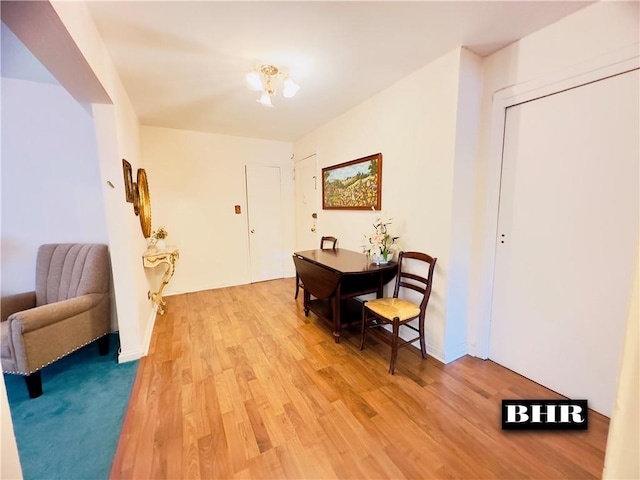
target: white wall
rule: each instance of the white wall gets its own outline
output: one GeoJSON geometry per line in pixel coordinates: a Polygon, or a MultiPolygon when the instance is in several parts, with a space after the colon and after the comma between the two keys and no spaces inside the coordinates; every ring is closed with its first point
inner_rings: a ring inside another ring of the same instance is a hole
{"type": "Polygon", "coordinates": [[[144,168],[140,155],[139,132],[139,121],[85,4],[80,2],[53,1],[51,5],[110,98],[113,104],[92,104],[92,111],[95,124],[100,172],[104,185],[109,180],[116,188],[103,189],[119,322],[121,347],[119,361],[135,360],[146,354],[155,318],[153,306],[146,295],[150,287],[142,263],[141,256],[147,246],[139,225],[139,219],[133,213],[132,205],[125,202],[121,159],[125,157],[132,165],[135,173],[138,168],[144,168]]]}
{"type": "MultiPolygon", "coordinates": [[[[0,226],[1,252],[1,285],[2,295],[34,290],[36,254],[39,244],[47,242],[86,242],[109,243],[93,119],[88,111],[74,100],[68,92],[54,80],[16,37],[2,23],[3,49],[3,74],[10,73],[17,78],[0,78],[2,95],[1,114],[1,187],[0,191],[2,212],[0,226]],[[26,72],[27,77],[46,82],[17,79],[26,72]],[[8,69],[6,62],[15,62],[8,69]]],[[[0,478],[22,479],[22,474],[4,382],[3,378],[0,384],[2,436],[0,478]]],[[[117,330],[117,313],[112,308],[112,328],[117,330]]]]}
{"type": "MultiPolygon", "coordinates": [[[[394,219],[391,232],[400,236],[401,249],[422,251],[438,258],[432,295],[427,312],[427,340],[429,353],[442,361],[450,361],[466,352],[466,311],[456,312],[456,320],[451,323],[451,343],[445,337],[448,319],[447,305],[455,304],[456,299],[448,297],[452,288],[457,296],[466,295],[464,268],[451,277],[450,270],[459,255],[468,256],[469,240],[463,240],[458,244],[452,245],[453,218],[461,215],[461,222],[469,222],[470,190],[463,194],[457,183],[468,183],[466,167],[456,168],[457,162],[469,163],[475,149],[474,130],[458,124],[458,111],[469,115],[469,121],[473,124],[477,109],[472,98],[465,98],[460,107],[458,86],[461,76],[466,87],[473,82],[479,92],[479,64],[472,54],[457,48],[296,142],[294,148],[295,158],[303,158],[316,151],[319,169],[379,152],[383,153],[382,186],[382,211],[394,219]],[[454,207],[453,200],[454,189],[462,195],[460,204],[454,207]],[[449,283],[452,278],[463,283],[462,287],[449,283]],[[462,148],[466,141],[469,149],[462,148]]],[[[318,233],[338,237],[342,248],[361,250],[363,234],[370,232],[374,213],[363,211],[319,210],[318,233]]]]}
{"type": "Polygon", "coordinates": [[[2,276],[2,295],[35,290],[35,269],[37,248],[44,243],[85,242],[108,243],[104,203],[101,192],[93,118],[61,86],[7,78],[2,78],[2,182],[1,197],[2,213],[1,232],[2,276]]]}
{"type": "Polygon", "coordinates": [[[119,361],[136,359],[144,355],[155,317],[151,303],[147,298],[148,283],[141,265],[141,254],[146,246],[131,207],[124,200],[121,159],[126,157],[134,167],[138,167],[138,120],[99,35],[85,4],[77,2],[10,2],[3,6],[3,20],[50,72],[56,72],[57,81],[75,98],[89,103],[82,105],[93,117],[95,129],[92,133],[97,149],[97,163],[100,174],[99,190],[103,198],[110,252],[121,345],[119,361]]]}
{"type": "Polygon", "coordinates": [[[501,127],[498,117],[505,114],[493,111],[494,95],[509,87],[520,92],[563,81],[575,75],[579,71],[600,63],[609,56],[624,57],[628,51],[633,55],[638,55],[639,25],[639,4],[635,2],[601,2],[586,8],[515,43],[484,59],[482,106],[479,136],[479,151],[476,163],[476,169],[473,249],[470,266],[472,271],[471,278],[469,306],[469,331],[470,353],[482,357],[487,356],[490,319],[500,175],[501,127]]]}
{"type": "MultiPolygon", "coordinates": [[[[167,295],[249,283],[251,279],[249,267],[249,248],[247,226],[247,206],[244,167],[246,163],[281,166],[285,251],[288,260],[293,252],[294,224],[292,144],[288,143],[154,127],[142,126],[141,131],[143,157],[150,176],[150,194],[152,202],[152,227],[165,226],[169,233],[168,244],[179,246],[180,254],[174,277],[165,289],[167,295]],[[241,215],[235,214],[234,205],[241,205],[241,215]]],[[[284,266],[288,276],[294,276],[293,264],[289,260],[284,266]]],[[[165,268],[159,268],[161,274],[165,268]]]]}
{"type": "Polygon", "coordinates": [[[456,116],[456,135],[453,190],[452,194],[451,261],[448,280],[447,313],[445,344],[446,359],[454,359],[467,353],[467,327],[470,290],[470,273],[469,266],[472,249],[473,233],[473,196],[476,171],[476,163],[482,83],[482,59],[466,49],[461,49],[461,63],[458,87],[458,102],[456,116]]]}

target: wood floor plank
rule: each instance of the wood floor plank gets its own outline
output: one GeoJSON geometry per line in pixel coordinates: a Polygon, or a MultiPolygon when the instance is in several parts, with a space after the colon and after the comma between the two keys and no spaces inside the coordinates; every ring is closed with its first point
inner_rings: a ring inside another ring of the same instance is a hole
{"type": "Polygon", "coordinates": [[[431,357],[423,361],[417,349],[403,349],[399,353],[395,376],[387,374],[391,349],[385,344],[370,337],[363,351],[359,351],[359,329],[345,329],[338,345],[334,342],[330,327],[312,314],[304,316],[301,296],[294,300],[295,280],[284,279],[167,297],[167,313],[157,318],[150,344],[149,355],[141,359],[111,471],[111,479],[232,479],[437,478],[494,479],[559,478],[594,479],[601,478],[609,419],[590,411],[590,429],[582,432],[503,432],[501,426],[501,399],[562,398],[557,394],[495,363],[467,356],[445,366],[431,357]]]}
{"type": "Polygon", "coordinates": [[[269,450],[258,456],[251,459],[249,467],[249,477],[245,478],[270,478],[274,479],[285,478],[284,468],[275,449],[269,449],[269,450]]]}
{"type": "Polygon", "coordinates": [[[183,424],[182,426],[183,434],[182,438],[183,442],[181,449],[179,452],[183,457],[183,470],[179,478],[187,478],[191,479],[200,478],[199,449],[195,416],[192,412],[188,414],[183,416],[183,424]]]}
{"type": "Polygon", "coordinates": [[[248,459],[252,458],[260,454],[251,426],[248,422],[236,423],[236,419],[231,411],[222,415],[225,436],[226,434],[231,466],[233,471],[240,471],[248,467],[248,459]]]}
{"type": "Polygon", "coordinates": [[[327,478],[327,473],[323,466],[323,462],[317,462],[315,457],[308,454],[308,451],[302,445],[297,437],[293,437],[285,443],[276,447],[276,452],[284,471],[286,478],[327,478]]]}
{"type": "Polygon", "coordinates": [[[258,447],[261,453],[265,452],[273,448],[272,440],[266,427],[262,412],[259,409],[254,399],[243,402],[249,418],[258,447]]]}

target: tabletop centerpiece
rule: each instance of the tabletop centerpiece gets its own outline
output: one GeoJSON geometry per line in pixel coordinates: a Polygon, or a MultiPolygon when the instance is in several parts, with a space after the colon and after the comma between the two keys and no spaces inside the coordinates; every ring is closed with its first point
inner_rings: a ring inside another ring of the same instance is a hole
{"type": "Polygon", "coordinates": [[[166,249],[166,240],[168,233],[164,226],[160,226],[157,230],[153,231],[149,239],[150,245],[155,247],[161,250],[166,249]]]}
{"type": "Polygon", "coordinates": [[[366,253],[376,265],[381,265],[386,264],[393,259],[394,253],[399,250],[399,245],[396,241],[400,238],[389,233],[388,227],[392,222],[392,218],[387,219],[382,216],[377,216],[373,224],[374,229],[373,233],[364,235],[363,253],[366,253]]]}

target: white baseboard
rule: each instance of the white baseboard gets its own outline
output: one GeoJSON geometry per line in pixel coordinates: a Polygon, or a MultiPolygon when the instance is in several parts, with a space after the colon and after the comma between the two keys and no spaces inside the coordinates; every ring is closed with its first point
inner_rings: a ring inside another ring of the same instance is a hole
{"type": "Polygon", "coordinates": [[[118,355],[118,363],[124,363],[132,361],[138,360],[143,356],[142,351],[138,350],[134,351],[132,351],[124,352],[120,351],[118,355]]]}
{"type": "MultiPolygon", "coordinates": [[[[445,356],[440,345],[437,345],[427,340],[426,345],[428,354],[437,360],[444,364],[445,364],[445,356]]],[[[419,351],[419,346],[416,347],[419,351]]]]}
{"type": "Polygon", "coordinates": [[[460,344],[450,348],[443,350],[441,346],[427,341],[427,348],[428,354],[442,363],[447,364],[452,362],[468,354],[468,347],[466,341],[460,344]]]}
{"type": "Polygon", "coordinates": [[[152,333],[155,325],[155,321],[157,314],[157,306],[154,306],[151,312],[151,317],[147,325],[147,329],[140,349],[125,351],[120,350],[118,354],[118,363],[123,363],[138,360],[148,354],[152,333]]]}
{"type": "Polygon", "coordinates": [[[468,347],[467,342],[463,342],[455,346],[447,349],[445,353],[445,363],[447,364],[452,362],[468,354],[468,347]]]}
{"type": "Polygon", "coordinates": [[[147,329],[144,337],[142,346],[143,350],[143,356],[148,355],[152,335],[157,315],[158,306],[155,304],[150,314],[151,315],[149,320],[147,323],[147,329]]]}

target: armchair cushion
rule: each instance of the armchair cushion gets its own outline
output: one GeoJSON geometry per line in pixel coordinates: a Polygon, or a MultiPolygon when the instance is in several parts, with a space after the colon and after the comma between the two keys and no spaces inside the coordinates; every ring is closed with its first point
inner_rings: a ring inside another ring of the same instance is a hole
{"type": "Polygon", "coordinates": [[[36,291],[2,298],[2,321],[0,325],[0,341],[2,368],[4,372],[28,375],[109,333],[110,329],[110,298],[109,289],[110,269],[107,245],[93,244],[52,244],[41,246],[38,251],[36,270],[36,291]]]}

